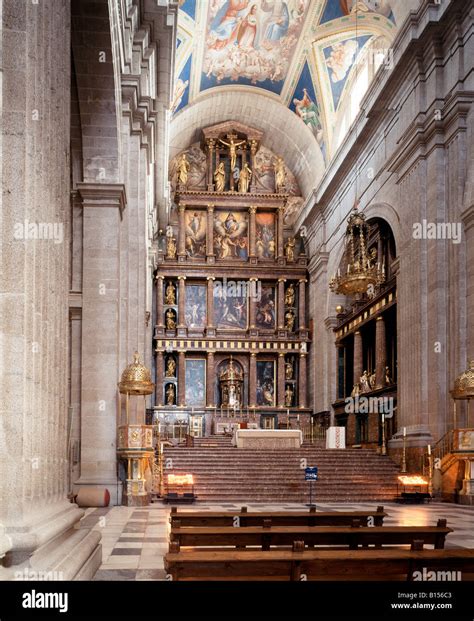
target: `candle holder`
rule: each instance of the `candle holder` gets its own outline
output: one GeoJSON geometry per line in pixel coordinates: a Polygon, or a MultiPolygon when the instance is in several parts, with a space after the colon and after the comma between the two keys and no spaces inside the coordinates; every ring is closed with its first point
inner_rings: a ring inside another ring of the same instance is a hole
{"type": "Polygon", "coordinates": [[[383,415],[382,416],[382,441],[381,454],[385,456],[386,454],[387,456],[386,436],[385,431],[385,419],[383,415]]]}
{"type": "Polygon", "coordinates": [[[428,485],[428,492],[432,497],[433,493],[433,456],[430,452],[428,455],[428,480],[429,478],[428,485]]]}
{"type": "Polygon", "coordinates": [[[407,471],[406,458],[406,435],[403,435],[402,455],[401,472],[402,473],[406,473],[407,471]]]}

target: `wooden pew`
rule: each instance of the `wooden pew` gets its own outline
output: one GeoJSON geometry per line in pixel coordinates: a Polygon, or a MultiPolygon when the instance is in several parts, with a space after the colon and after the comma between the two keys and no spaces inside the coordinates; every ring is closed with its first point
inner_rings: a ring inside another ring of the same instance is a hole
{"type": "Polygon", "coordinates": [[[401,545],[410,544],[415,540],[422,540],[427,545],[433,545],[436,550],[444,548],[445,538],[453,530],[446,526],[446,520],[439,520],[437,526],[429,527],[396,526],[368,527],[361,527],[359,520],[354,520],[353,526],[271,526],[269,521],[265,522],[263,527],[236,528],[232,527],[194,527],[172,528],[170,534],[170,542],[175,543],[180,547],[186,546],[199,547],[221,547],[230,546],[243,549],[248,546],[257,546],[264,550],[268,550],[273,546],[291,546],[295,540],[304,541],[306,546],[346,546],[353,550],[363,546],[401,545]]]}
{"type": "Polygon", "coordinates": [[[451,579],[466,581],[474,581],[474,550],[463,549],[443,550],[422,549],[422,542],[418,542],[419,550],[391,549],[371,549],[354,551],[346,550],[317,550],[305,549],[297,551],[290,550],[248,551],[227,550],[170,552],[166,554],[164,562],[166,572],[175,580],[207,580],[211,581],[226,580],[245,580],[249,581],[264,580],[297,581],[301,580],[322,581],[328,580],[345,581],[350,580],[367,581],[412,580],[418,577],[414,572],[442,572],[446,581],[446,572],[460,572],[451,575],[451,579]]]}
{"type": "Polygon", "coordinates": [[[210,527],[239,526],[243,527],[254,526],[263,526],[264,520],[270,519],[273,526],[351,526],[353,519],[359,519],[362,526],[368,526],[369,518],[373,518],[373,526],[382,526],[386,514],[383,506],[378,506],[374,511],[358,511],[318,512],[314,510],[302,511],[248,512],[246,507],[242,507],[240,511],[228,511],[218,512],[204,511],[178,512],[177,507],[171,507],[170,522],[172,527],[210,527]]]}

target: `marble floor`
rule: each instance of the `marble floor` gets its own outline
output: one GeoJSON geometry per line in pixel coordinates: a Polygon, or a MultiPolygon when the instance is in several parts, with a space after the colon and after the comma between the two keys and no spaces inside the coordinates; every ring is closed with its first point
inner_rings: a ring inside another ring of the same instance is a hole
{"type": "MultiPolygon", "coordinates": [[[[80,527],[97,529],[102,533],[103,562],[94,579],[99,580],[167,580],[163,565],[163,557],[168,547],[169,520],[170,506],[160,503],[156,503],[144,508],[124,507],[115,507],[96,509],[88,509],[80,527]]],[[[446,518],[449,527],[453,528],[454,532],[447,536],[446,548],[474,548],[474,508],[450,504],[433,502],[429,504],[411,506],[385,502],[384,507],[388,514],[383,523],[387,525],[436,525],[437,519],[446,518]]],[[[317,505],[317,510],[353,510],[374,509],[376,503],[322,503],[317,505]]],[[[206,510],[227,510],[240,509],[242,503],[226,503],[218,504],[198,503],[192,507],[179,507],[179,511],[206,510]]],[[[249,504],[247,509],[256,511],[273,510],[301,510],[305,505],[293,503],[285,504],[249,504]]]]}

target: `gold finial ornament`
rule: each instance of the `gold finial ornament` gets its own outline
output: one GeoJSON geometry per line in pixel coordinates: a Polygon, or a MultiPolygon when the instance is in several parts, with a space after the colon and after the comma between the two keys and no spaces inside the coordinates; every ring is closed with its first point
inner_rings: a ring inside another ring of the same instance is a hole
{"type": "Polygon", "coordinates": [[[459,375],[454,382],[454,388],[450,392],[453,398],[453,399],[464,400],[474,399],[474,360],[469,361],[468,369],[459,375]]]}
{"type": "Polygon", "coordinates": [[[140,363],[139,353],[135,351],[134,358],[134,362],[127,366],[123,372],[118,387],[121,394],[143,395],[147,395],[152,393],[154,389],[154,384],[151,380],[151,375],[150,370],[140,363]]]}

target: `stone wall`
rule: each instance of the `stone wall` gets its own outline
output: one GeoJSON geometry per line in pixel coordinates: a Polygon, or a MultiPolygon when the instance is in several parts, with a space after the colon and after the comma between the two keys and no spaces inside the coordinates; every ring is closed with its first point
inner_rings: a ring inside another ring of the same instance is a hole
{"type": "Polygon", "coordinates": [[[329,292],[328,279],[337,270],[341,257],[346,220],[357,196],[361,208],[368,218],[381,217],[390,224],[395,237],[400,264],[397,280],[398,296],[398,425],[408,427],[409,441],[421,445],[440,438],[446,431],[453,407],[449,392],[455,378],[466,367],[467,359],[474,356],[472,333],[472,306],[473,274],[471,251],[473,223],[472,186],[468,185],[469,139],[472,134],[474,77],[473,70],[472,3],[454,0],[437,5],[427,2],[402,26],[393,46],[394,67],[380,71],[362,101],[360,114],[317,188],[307,201],[298,223],[307,227],[310,250],[311,304],[315,329],[312,367],[314,382],[313,406],[316,411],[328,409],[335,398],[335,353],[333,327],[337,304],[349,305],[350,301],[329,292]],[[414,239],[413,224],[424,220],[431,222],[463,223],[462,241],[458,244],[448,239],[414,239]]]}

